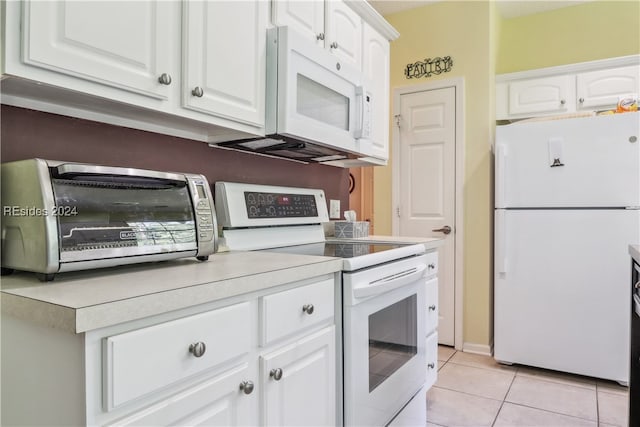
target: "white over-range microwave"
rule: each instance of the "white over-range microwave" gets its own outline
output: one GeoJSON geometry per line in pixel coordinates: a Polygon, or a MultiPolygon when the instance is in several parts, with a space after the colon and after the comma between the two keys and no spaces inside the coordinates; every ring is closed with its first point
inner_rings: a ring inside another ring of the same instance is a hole
{"type": "Polygon", "coordinates": [[[278,27],[267,30],[267,68],[265,137],[223,142],[216,145],[264,154],[310,162],[324,162],[336,160],[360,158],[360,144],[366,144],[370,135],[372,108],[375,100],[367,90],[364,74],[358,69],[322,48],[312,43],[289,27],[278,27]]]}

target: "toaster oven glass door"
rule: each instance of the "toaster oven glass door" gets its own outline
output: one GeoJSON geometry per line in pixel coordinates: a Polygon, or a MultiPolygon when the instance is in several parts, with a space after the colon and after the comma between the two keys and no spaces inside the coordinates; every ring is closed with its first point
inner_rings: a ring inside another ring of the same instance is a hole
{"type": "Polygon", "coordinates": [[[68,262],[169,252],[197,250],[196,229],[192,202],[186,182],[149,178],[138,178],[115,176],[85,175],[52,179],[60,239],[60,261],[68,262]]]}

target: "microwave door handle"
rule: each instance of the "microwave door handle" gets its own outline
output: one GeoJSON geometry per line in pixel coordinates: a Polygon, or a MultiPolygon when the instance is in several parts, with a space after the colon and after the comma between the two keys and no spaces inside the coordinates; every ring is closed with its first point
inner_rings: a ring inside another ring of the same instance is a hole
{"type": "Polygon", "coordinates": [[[365,90],[363,86],[357,86],[355,94],[356,94],[356,103],[359,113],[356,117],[357,122],[354,131],[354,138],[363,138],[364,128],[365,102],[365,90]]]}
{"type": "Polygon", "coordinates": [[[379,294],[404,286],[424,277],[426,268],[426,264],[421,264],[414,268],[394,274],[390,277],[377,280],[355,287],[353,293],[356,298],[361,298],[379,294]]]}
{"type": "Polygon", "coordinates": [[[72,175],[109,175],[150,178],[173,181],[186,182],[186,177],[182,175],[173,173],[130,168],[102,166],[69,163],[65,163],[56,168],[59,176],[72,175]]]}

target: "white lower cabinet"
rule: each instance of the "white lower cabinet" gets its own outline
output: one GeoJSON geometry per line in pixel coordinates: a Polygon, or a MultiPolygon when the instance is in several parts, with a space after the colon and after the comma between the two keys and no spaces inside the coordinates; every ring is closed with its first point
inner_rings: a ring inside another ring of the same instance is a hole
{"type": "Polygon", "coordinates": [[[217,426],[249,426],[256,425],[258,409],[258,396],[254,391],[255,383],[247,378],[255,378],[255,372],[246,363],[227,371],[147,408],[109,424],[121,426],[158,426],[162,425],[217,426]]]}
{"type": "Polygon", "coordinates": [[[263,425],[276,426],[330,425],[335,424],[335,380],[336,376],[335,359],[335,328],[331,326],[262,356],[260,364],[263,383],[262,389],[263,425]]]}
{"type": "Polygon", "coordinates": [[[278,286],[277,291],[268,289],[186,308],[78,334],[50,328],[2,313],[2,425],[32,425],[153,426],[174,425],[243,426],[270,425],[334,425],[338,420],[336,412],[339,378],[335,369],[341,359],[336,355],[337,341],[334,312],[336,284],[339,280],[339,274],[330,274],[278,286]],[[283,315],[289,324],[285,329],[280,328],[265,341],[264,332],[269,324],[278,325],[283,315]],[[25,369],[7,369],[18,365],[25,369]]]}

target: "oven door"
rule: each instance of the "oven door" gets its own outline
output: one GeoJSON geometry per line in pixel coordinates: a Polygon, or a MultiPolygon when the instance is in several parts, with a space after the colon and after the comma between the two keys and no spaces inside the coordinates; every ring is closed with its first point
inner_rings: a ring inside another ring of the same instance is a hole
{"type": "Polygon", "coordinates": [[[369,272],[373,270],[379,273],[403,262],[395,263],[357,273],[344,273],[344,397],[345,425],[386,425],[424,384],[426,380],[425,325],[425,308],[426,302],[424,273],[420,268],[400,266],[405,271],[382,275],[378,274],[378,279],[372,281],[369,272]],[[364,279],[369,285],[366,294],[359,298],[354,298],[354,291],[364,279]],[[377,295],[374,290],[376,281],[382,291],[377,295]]]}

